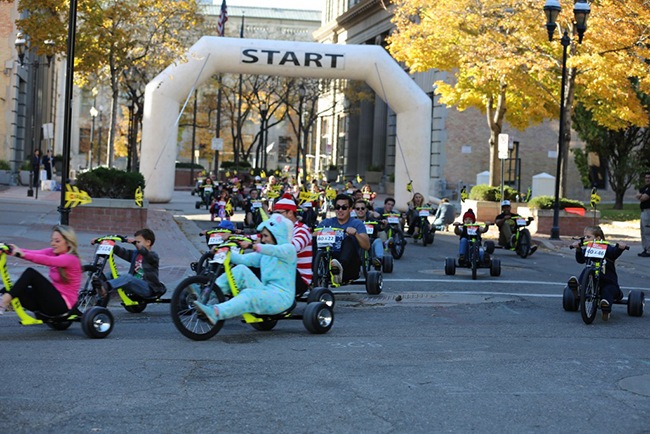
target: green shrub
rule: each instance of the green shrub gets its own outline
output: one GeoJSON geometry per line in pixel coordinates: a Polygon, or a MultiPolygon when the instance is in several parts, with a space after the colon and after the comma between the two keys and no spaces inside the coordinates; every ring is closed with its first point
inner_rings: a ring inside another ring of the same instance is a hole
{"type": "Polygon", "coordinates": [[[328,170],[331,171],[338,171],[338,166],[333,164],[331,164],[328,166],[328,170]]]}
{"type": "Polygon", "coordinates": [[[133,199],[138,186],[144,187],[145,183],[144,178],[140,172],[128,172],[112,168],[99,167],[95,169],[81,174],[77,176],[76,186],[81,190],[85,191],[93,198],[112,198],[133,199]]]}
{"type": "Polygon", "coordinates": [[[20,167],[20,170],[25,171],[31,171],[31,162],[28,160],[27,160],[23,162],[20,167]]]}
{"type": "MultiPolygon", "coordinates": [[[[550,196],[538,196],[531,199],[529,203],[529,208],[548,209],[554,209],[554,197],[550,196]]],[[[560,198],[559,208],[563,209],[567,207],[581,208],[585,209],[585,205],[581,201],[563,198],[560,198]]]]}
{"type": "Polygon", "coordinates": [[[247,161],[243,160],[244,161],[240,161],[238,166],[237,168],[234,161],[225,161],[221,163],[221,168],[224,169],[249,169],[251,168],[251,164],[247,161]]]}
{"type": "Polygon", "coordinates": [[[383,172],[383,166],[381,165],[370,165],[367,167],[367,171],[374,172],[383,172]]]}
{"type": "Polygon", "coordinates": [[[184,162],[176,162],[175,168],[185,168],[190,169],[193,167],[200,170],[205,170],[204,166],[201,165],[196,163],[184,162]]]}
{"type": "MultiPolygon", "coordinates": [[[[472,188],[469,194],[469,199],[473,200],[486,201],[493,201],[498,202],[502,200],[501,195],[501,191],[500,187],[492,187],[485,184],[479,184],[472,188]]],[[[517,199],[518,192],[514,189],[508,186],[504,186],[504,195],[506,200],[516,201],[517,199]]]]}
{"type": "Polygon", "coordinates": [[[11,170],[11,166],[10,163],[5,160],[0,160],[0,170],[11,170]]]}
{"type": "Polygon", "coordinates": [[[395,180],[395,176],[394,173],[390,173],[392,174],[389,174],[389,182],[393,182],[394,184],[395,180]]]}

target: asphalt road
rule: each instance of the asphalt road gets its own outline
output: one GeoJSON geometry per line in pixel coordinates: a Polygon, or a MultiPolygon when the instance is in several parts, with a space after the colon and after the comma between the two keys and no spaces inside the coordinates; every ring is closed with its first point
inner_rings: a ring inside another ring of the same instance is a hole
{"type": "MultiPolygon", "coordinates": [[[[455,276],[444,275],[443,258],[457,254],[457,237],[439,233],[433,246],[408,245],[403,259],[395,262],[395,272],[385,276],[384,292],[378,296],[367,296],[363,286],[344,287],[338,294],[334,327],[327,335],[310,335],[299,321],[283,321],[272,332],[259,332],[235,320],[228,321],[219,335],[206,342],[189,341],[176,330],[169,317],[168,305],[151,305],[142,314],[129,314],[116,304],[110,308],[117,320],[112,334],[104,340],[86,339],[78,323],[62,333],[43,326],[21,327],[14,313],[0,316],[0,361],[3,373],[0,385],[0,433],[242,432],[358,432],[365,433],[466,432],[648,432],[650,428],[650,324],[647,314],[640,318],[628,317],[624,306],[615,306],[611,321],[584,325],[579,314],[562,311],[560,294],[568,277],[581,271],[568,250],[560,254],[543,250],[524,260],[512,252],[498,251],[494,254],[502,260],[502,276],[490,278],[488,269],[479,270],[478,280],[472,281],[469,270],[458,270],[455,276]]],[[[619,265],[619,277],[623,288],[646,288],[647,278],[645,271],[619,265]]],[[[13,225],[5,219],[3,231],[13,225]]]]}

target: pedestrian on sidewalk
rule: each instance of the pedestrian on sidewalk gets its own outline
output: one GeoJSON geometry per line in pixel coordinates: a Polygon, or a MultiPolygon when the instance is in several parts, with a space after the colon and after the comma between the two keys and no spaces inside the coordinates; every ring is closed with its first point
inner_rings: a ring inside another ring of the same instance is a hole
{"type": "Polygon", "coordinates": [[[37,188],[39,183],[40,169],[41,166],[40,149],[35,149],[31,159],[31,169],[33,173],[32,184],[32,188],[37,188]]]}
{"type": "Polygon", "coordinates": [[[640,227],[643,251],[637,255],[643,257],[650,257],[650,172],[645,172],[645,181],[646,185],[640,189],[636,196],[636,197],[640,202],[641,213],[640,220],[640,227]]]}
{"type": "Polygon", "coordinates": [[[43,167],[46,172],[47,176],[47,180],[51,180],[52,178],[52,161],[51,150],[48,149],[46,155],[44,155],[42,161],[43,167]]]}

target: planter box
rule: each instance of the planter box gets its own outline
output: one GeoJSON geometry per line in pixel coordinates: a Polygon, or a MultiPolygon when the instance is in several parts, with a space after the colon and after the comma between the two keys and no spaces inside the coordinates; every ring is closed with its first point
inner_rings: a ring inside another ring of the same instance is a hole
{"type": "MultiPolygon", "coordinates": [[[[500,202],[484,201],[480,201],[468,199],[461,203],[461,208],[460,217],[462,220],[462,216],[467,210],[471,208],[476,216],[477,222],[489,222],[494,223],[495,219],[501,212],[500,202]]],[[[518,204],[512,201],[511,209],[513,213],[521,213],[526,212],[522,208],[529,209],[523,204],[518,204]]]]}
{"type": "Polygon", "coordinates": [[[327,170],[326,173],[326,177],[328,182],[336,182],[338,178],[338,170],[327,170]]]}
{"type": "Polygon", "coordinates": [[[0,170],[0,184],[2,184],[9,185],[11,181],[11,171],[9,170],[0,170]]]}
{"type": "Polygon", "coordinates": [[[20,183],[25,186],[29,186],[30,178],[30,171],[20,170],[20,183]]]}
{"type": "MultiPolygon", "coordinates": [[[[176,168],[175,171],[175,181],[174,185],[177,187],[186,187],[195,185],[195,181],[191,179],[191,169],[187,168],[176,168]]],[[[194,169],[194,177],[196,178],[201,171],[201,169],[194,169]]]]}
{"type": "Polygon", "coordinates": [[[383,172],[373,171],[366,171],[365,174],[365,179],[367,184],[379,184],[383,176],[383,172]]]}
{"type": "Polygon", "coordinates": [[[134,200],[126,199],[116,199],[99,198],[93,199],[92,203],[73,208],[70,213],[69,224],[78,231],[95,233],[99,235],[110,234],[131,235],[136,231],[147,226],[148,206],[148,201],[145,200],[143,208],[136,206],[134,200]]]}
{"type": "MultiPolygon", "coordinates": [[[[598,225],[600,220],[600,211],[595,211],[595,224],[594,221],[594,210],[586,210],[584,216],[577,215],[560,210],[558,224],[560,231],[560,235],[563,237],[582,236],[585,227],[594,224],[598,225]]],[[[551,229],[553,225],[553,210],[532,208],[529,215],[535,218],[528,227],[531,233],[550,235],[551,229]]]]}

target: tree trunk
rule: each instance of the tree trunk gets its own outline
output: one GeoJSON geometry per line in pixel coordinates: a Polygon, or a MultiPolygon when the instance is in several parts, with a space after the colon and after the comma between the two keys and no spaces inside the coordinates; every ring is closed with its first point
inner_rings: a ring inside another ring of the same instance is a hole
{"type": "Polygon", "coordinates": [[[500,185],[501,179],[501,173],[498,155],[498,137],[502,131],[503,123],[506,111],[506,93],[507,85],[501,82],[500,90],[495,107],[494,96],[488,97],[487,108],[487,119],[490,130],[489,149],[489,166],[490,170],[489,181],[490,186],[500,185]]]}
{"type": "Polygon", "coordinates": [[[119,104],[119,92],[120,92],[117,74],[118,74],[114,61],[113,54],[111,54],[109,63],[110,67],[110,78],[112,95],[111,106],[111,117],[108,141],[107,162],[109,168],[113,167],[115,135],[116,135],[117,116],[119,104]]]}

